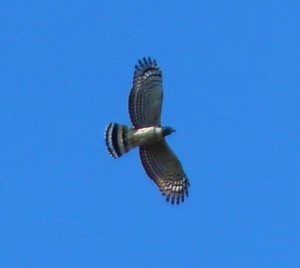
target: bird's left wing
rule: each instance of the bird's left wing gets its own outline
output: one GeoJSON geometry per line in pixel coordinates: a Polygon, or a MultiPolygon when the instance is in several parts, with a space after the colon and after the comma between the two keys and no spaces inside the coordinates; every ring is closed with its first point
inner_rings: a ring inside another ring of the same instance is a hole
{"type": "Polygon", "coordinates": [[[148,175],[155,183],[159,188],[162,193],[166,198],[167,201],[171,200],[172,205],[176,201],[177,204],[184,201],[184,195],[188,196],[188,191],[189,183],[188,179],[185,174],[180,162],[165,141],[166,140],[162,140],[162,141],[145,146],[140,146],[140,158],[143,166],[145,170],[148,175]]]}

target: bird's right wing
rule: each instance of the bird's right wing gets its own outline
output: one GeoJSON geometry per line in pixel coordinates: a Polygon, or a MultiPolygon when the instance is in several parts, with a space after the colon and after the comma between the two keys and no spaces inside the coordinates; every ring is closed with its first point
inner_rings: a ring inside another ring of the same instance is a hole
{"type": "Polygon", "coordinates": [[[160,126],[161,111],[163,95],[162,86],[162,75],[160,70],[155,61],[149,57],[148,59],[144,58],[138,61],[138,63],[135,68],[133,83],[129,98],[129,112],[132,124],[136,128],[140,128],[154,126],[160,126]]]}

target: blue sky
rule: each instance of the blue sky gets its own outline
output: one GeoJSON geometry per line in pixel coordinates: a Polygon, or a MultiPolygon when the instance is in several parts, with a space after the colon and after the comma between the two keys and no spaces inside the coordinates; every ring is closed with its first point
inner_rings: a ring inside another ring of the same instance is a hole
{"type": "Polygon", "coordinates": [[[248,267],[300,267],[300,141],[300,5],[298,1],[78,1],[3,1],[0,5],[0,89],[0,238],[0,267],[248,267]],[[173,126],[177,131],[166,139],[180,159],[191,183],[190,195],[181,206],[172,206],[166,202],[154,185],[146,176],[135,150],[117,160],[110,158],[106,151],[103,136],[104,128],[110,121],[128,124],[127,99],[131,85],[134,65],[142,56],[150,56],[156,59],[163,72],[164,101],[162,115],[163,124],[173,126]]]}

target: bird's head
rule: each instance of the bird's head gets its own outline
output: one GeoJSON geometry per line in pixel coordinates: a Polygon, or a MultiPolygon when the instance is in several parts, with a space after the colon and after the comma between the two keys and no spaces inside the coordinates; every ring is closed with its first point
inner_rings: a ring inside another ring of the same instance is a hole
{"type": "Polygon", "coordinates": [[[164,137],[171,134],[171,133],[176,132],[174,131],[176,130],[171,127],[162,127],[163,132],[162,130],[162,132],[164,137]]]}

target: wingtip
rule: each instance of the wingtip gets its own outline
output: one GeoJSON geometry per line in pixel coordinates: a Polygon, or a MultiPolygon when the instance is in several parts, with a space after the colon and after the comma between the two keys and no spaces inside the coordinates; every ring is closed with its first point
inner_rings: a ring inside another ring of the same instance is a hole
{"type": "Polygon", "coordinates": [[[146,67],[153,66],[157,66],[157,64],[156,60],[152,58],[149,56],[147,57],[142,57],[142,58],[137,61],[139,62],[135,65],[135,69],[137,70],[140,70],[146,67]]]}

